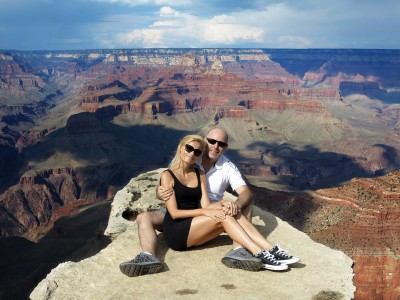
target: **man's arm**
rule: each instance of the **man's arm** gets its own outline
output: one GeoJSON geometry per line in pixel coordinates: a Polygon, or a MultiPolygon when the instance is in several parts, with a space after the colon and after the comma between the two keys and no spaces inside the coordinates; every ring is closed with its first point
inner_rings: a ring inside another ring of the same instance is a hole
{"type": "Polygon", "coordinates": [[[242,211],[243,214],[247,217],[252,214],[251,204],[253,199],[253,195],[251,191],[247,185],[243,185],[236,188],[235,192],[238,196],[235,202],[226,201],[222,200],[222,207],[226,209],[225,213],[234,216],[239,212],[242,211]]]}
{"type": "Polygon", "coordinates": [[[170,187],[164,187],[159,184],[158,185],[156,189],[156,195],[157,199],[165,201],[168,201],[169,199],[174,193],[173,189],[170,187]]]}
{"type": "Polygon", "coordinates": [[[234,202],[238,207],[241,210],[245,208],[252,203],[253,199],[253,195],[251,191],[247,185],[243,185],[239,187],[234,191],[238,194],[237,200],[234,202]]]}

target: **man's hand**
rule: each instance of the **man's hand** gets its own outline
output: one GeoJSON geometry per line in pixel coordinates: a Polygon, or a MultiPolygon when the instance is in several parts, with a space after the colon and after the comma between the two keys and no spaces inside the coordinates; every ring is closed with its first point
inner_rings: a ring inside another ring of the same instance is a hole
{"type": "Polygon", "coordinates": [[[222,207],[224,210],[226,215],[234,216],[238,214],[240,212],[240,208],[239,207],[236,203],[228,201],[226,201],[222,200],[221,203],[222,203],[222,207]]]}
{"type": "Polygon", "coordinates": [[[164,201],[168,201],[170,197],[174,194],[174,191],[172,187],[168,188],[166,188],[162,186],[158,186],[157,189],[157,198],[164,201]]]}
{"type": "Polygon", "coordinates": [[[240,209],[236,203],[232,202],[230,204],[230,208],[231,214],[232,216],[236,216],[240,211],[240,209]]]}

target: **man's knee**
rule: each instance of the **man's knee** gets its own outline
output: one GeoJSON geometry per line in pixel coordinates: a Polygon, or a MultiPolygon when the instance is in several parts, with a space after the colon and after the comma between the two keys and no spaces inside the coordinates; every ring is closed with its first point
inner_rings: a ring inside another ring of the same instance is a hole
{"type": "Polygon", "coordinates": [[[156,211],[146,211],[142,212],[137,216],[136,221],[139,227],[142,226],[148,226],[152,225],[154,227],[158,227],[163,224],[164,213],[160,210],[156,211]]]}
{"type": "Polygon", "coordinates": [[[139,227],[140,226],[144,224],[148,224],[151,223],[151,219],[149,214],[150,213],[146,211],[139,213],[136,219],[136,221],[139,227]]]}

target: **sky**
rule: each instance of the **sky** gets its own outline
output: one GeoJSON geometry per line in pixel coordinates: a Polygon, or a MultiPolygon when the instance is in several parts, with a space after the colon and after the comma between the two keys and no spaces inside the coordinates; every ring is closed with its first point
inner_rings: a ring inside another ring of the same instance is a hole
{"type": "Polygon", "coordinates": [[[285,1],[273,0],[0,0],[0,50],[68,50],[146,48],[291,48],[295,49],[314,48],[394,49],[400,49],[400,0],[289,0],[285,1]]]}

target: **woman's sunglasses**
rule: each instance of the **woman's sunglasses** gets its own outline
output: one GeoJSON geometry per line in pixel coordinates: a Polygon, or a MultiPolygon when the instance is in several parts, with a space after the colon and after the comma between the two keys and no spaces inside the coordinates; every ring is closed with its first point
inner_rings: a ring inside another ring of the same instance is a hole
{"type": "Polygon", "coordinates": [[[216,139],[206,138],[209,143],[213,145],[217,143],[219,147],[224,148],[227,146],[227,143],[220,141],[214,140],[216,139]]]}
{"type": "Polygon", "coordinates": [[[190,153],[193,152],[195,153],[193,154],[197,157],[199,157],[202,153],[203,152],[199,149],[196,149],[192,146],[188,144],[185,144],[185,148],[186,152],[190,153]]]}

